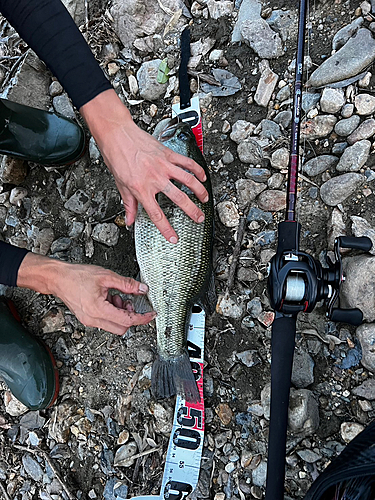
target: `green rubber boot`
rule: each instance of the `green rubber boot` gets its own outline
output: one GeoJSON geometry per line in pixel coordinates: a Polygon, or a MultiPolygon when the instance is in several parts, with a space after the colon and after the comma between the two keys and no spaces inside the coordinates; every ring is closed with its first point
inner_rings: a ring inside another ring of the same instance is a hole
{"type": "Polygon", "coordinates": [[[59,388],[58,375],[55,361],[51,352],[47,346],[32,336],[21,324],[17,313],[12,302],[0,300],[0,376],[4,379],[13,395],[26,406],[32,410],[39,410],[51,406],[57,397],[59,388]]]}
{"type": "Polygon", "coordinates": [[[86,148],[86,143],[84,131],[75,121],[60,115],[23,105],[4,99],[0,99],[0,153],[19,159],[46,165],[65,165],[73,163],[82,156],[86,148]]]}

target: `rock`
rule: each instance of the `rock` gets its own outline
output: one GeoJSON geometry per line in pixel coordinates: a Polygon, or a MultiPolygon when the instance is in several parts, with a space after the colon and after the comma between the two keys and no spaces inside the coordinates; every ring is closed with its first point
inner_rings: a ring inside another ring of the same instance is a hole
{"type": "Polygon", "coordinates": [[[261,18],[259,19],[243,21],[240,32],[244,40],[257,54],[261,59],[268,59],[277,58],[283,55],[283,48],[280,36],[272,30],[267,22],[261,18]]]}
{"type": "Polygon", "coordinates": [[[28,475],[29,476],[35,481],[42,481],[43,477],[43,471],[41,467],[37,461],[28,454],[24,454],[22,457],[22,463],[25,470],[28,475]]]}
{"type": "Polygon", "coordinates": [[[244,208],[248,203],[256,198],[260,193],[264,191],[267,187],[266,185],[259,182],[255,182],[254,180],[244,179],[239,179],[236,183],[236,191],[237,189],[239,207],[244,208]]]}
{"type": "Polygon", "coordinates": [[[358,115],[369,115],[375,112],[375,97],[369,94],[359,94],[355,97],[354,102],[358,115]]]}
{"type": "Polygon", "coordinates": [[[346,278],[341,286],[340,299],[343,307],[348,308],[359,308],[363,313],[365,321],[370,322],[375,321],[375,283],[373,279],[375,268],[375,257],[364,255],[359,255],[352,257],[345,257],[343,260],[343,271],[346,278]]]}
{"type": "Polygon", "coordinates": [[[232,128],[232,132],[230,133],[230,137],[235,143],[239,144],[249,137],[254,131],[255,129],[255,125],[250,122],[243,120],[238,120],[233,124],[232,128]]]}
{"type": "Polygon", "coordinates": [[[233,413],[231,409],[228,404],[224,403],[220,403],[215,409],[215,412],[218,416],[222,424],[222,425],[227,426],[231,423],[233,417],[233,413]]]}
{"type": "Polygon", "coordinates": [[[262,311],[257,318],[260,323],[265,327],[267,328],[270,327],[274,320],[275,314],[273,311],[262,311]]]}
{"type": "Polygon", "coordinates": [[[344,201],[356,191],[365,181],[365,176],[357,173],[346,173],[333,178],[325,182],[320,189],[320,195],[324,203],[330,206],[335,206],[344,201]]]}
{"type": "Polygon", "coordinates": [[[249,211],[247,218],[247,222],[256,221],[270,222],[273,220],[272,213],[270,212],[266,212],[256,207],[252,207],[249,211]]]}
{"type": "Polygon", "coordinates": [[[338,119],[333,115],[318,115],[313,118],[309,119],[304,119],[301,124],[301,139],[312,140],[319,138],[328,136],[332,131],[338,119]]]}
{"type": "Polygon", "coordinates": [[[232,42],[239,42],[243,40],[241,33],[241,29],[244,22],[250,20],[254,20],[261,19],[261,10],[262,6],[260,0],[242,0],[239,10],[238,17],[232,33],[232,42]]]}
{"type": "Polygon", "coordinates": [[[230,151],[226,151],[221,160],[223,160],[222,161],[224,165],[228,165],[234,161],[234,157],[232,153],[230,151]]]}
{"type": "Polygon", "coordinates": [[[236,357],[246,366],[250,368],[251,367],[261,363],[258,353],[256,350],[248,350],[238,353],[236,353],[236,357]]]}
{"type": "Polygon", "coordinates": [[[11,191],[9,198],[9,202],[13,205],[17,206],[21,206],[21,201],[27,196],[28,192],[26,188],[18,187],[14,187],[11,191]]]}
{"type": "Polygon", "coordinates": [[[32,235],[33,243],[32,251],[41,255],[47,255],[54,240],[54,231],[50,228],[45,228],[40,230],[34,226],[32,235]]]}
{"type": "Polygon", "coordinates": [[[65,237],[61,237],[54,241],[51,246],[51,253],[53,254],[58,252],[62,252],[70,248],[72,242],[70,238],[65,237]]]}
{"type": "Polygon", "coordinates": [[[337,164],[338,160],[337,156],[329,155],[322,155],[315,157],[303,164],[302,169],[303,172],[310,176],[315,176],[320,174],[327,170],[329,170],[337,164]]]}
{"type": "Polygon", "coordinates": [[[250,268],[244,267],[240,267],[237,272],[237,279],[240,281],[247,282],[251,282],[256,281],[259,279],[258,274],[257,272],[250,268]]]}
{"type": "Polygon", "coordinates": [[[347,138],[348,144],[350,145],[362,140],[367,139],[371,137],[375,134],[375,120],[371,118],[366,120],[352,133],[347,138]]]}
{"type": "Polygon", "coordinates": [[[29,51],[25,58],[21,63],[10,83],[3,93],[2,97],[21,104],[45,110],[48,110],[50,106],[50,99],[48,91],[50,83],[50,77],[43,63],[33,51],[29,51]]]}
{"type": "Polygon", "coordinates": [[[352,116],[354,111],[354,104],[350,103],[348,103],[344,105],[341,111],[341,116],[342,114],[343,118],[348,118],[352,116]]]}
{"type": "Polygon", "coordinates": [[[63,88],[60,83],[56,80],[55,80],[50,84],[49,89],[49,93],[51,97],[55,97],[63,93],[63,88]]]}
{"type": "Polygon", "coordinates": [[[335,143],[332,148],[332,154],[339,156],[341,155],[348,145],[348,143],[346,142],[342,142],[340,143],[335,143]]]}
{"type": "Polygon", "coordinates": [[[302,97],[302,103],[301,105],[304,112],[307,113],[317,105],[320,100],[321,97],[321,93],[303,92],[302,97]]]}
{"type": "Polygon", "coordinates": [[[14,159],[7,156],[3,156],[1,161],[0,170],[0,180],[4,183],[19,185],[24,181],[27,175],[28,171],[28,167],[26,162],[22,160],[14,159]]]}
{"type": "Polygon", "coordinates": [[[319,454],[313,451],[308,449],[303,449],[305,450],[297,450],[297,455],[303,460],[308,463],[314,463],[321,459],[323,457],[319,454]]]}
{"type": "Polygon", "coordinates": [[[158,3],[150,2],[145,2],[142,0],[131,0],[124,2],[121,0],[114,0],[111,4],[110,13],[114,21],[113,27],[124,46],[123,52],[128,53],[132,51],[135,39],[156,34],[162,34],[171,17],[162,7],[164,6],[174,13],[182,9],[183,16],[181,16],[174,29],[180,29],[187,21],[186,16],[190,16],[184,4],[183,0],[164,0],[162,5],[158,3]]]}
{"type": "Polygon", "coordinates": [[[140,68],[137,72],[137,78],[139,89],[140,96],[144,99],[151,101],[156,100],[162,96],[166,91],[168,86],[168,82],[163,84],[158,83],[157,78],[159,67],[162,61],[159,59],[154,59],[156,60],[148,61],[143,63],[140,68]]]}
{"type": "Polygon", "coordinates": [[[4,399],[5,411],[10,415],[15,416],[19,416],[29,411],[29,408],[28,408],[19,401],[12,395],[10,391],[5,391],[4,394],[4,399]]]}
{"type": "Polygon", "coordinates": [[[217,208],[218,215],[221,222],[227,227],[235,227],[238,225],[240,217],[236,206],[233,202],[229,201],[225,201],[218,203],[217,208]]]}
{"type": "Polygon", "coordinates": [[[108,246],[113,246],[117,245],[119,237],[120,232],[119,228],[116,224],[112,223],[98,223],[94,228],[91,236],[92,236],[93,240],[108,246]]]}
{"type": "Polygon", "coordinates": [[[91,203],[90,199],[84,191],[79,189],[70,197],[64,205],[65,208],[77,214],[81,214],[86,213],[91,203]]]}
{"type": "Polygon", "coordinates": [[[346,236],[346,226],[343,217],[343,213],[336,207],[332,210],[332,214],[327,228],[327,243],[328,243],[327,247],[332,250],[334,249],[334,243],[336,238],[340,236],[346,236]]]}
{"type": "Polygon", "coordinates": [[[372,36],[370,31],[364,28],[360,28],[355,37],[349,39],[345,45],[333,55],[324,61],[312,74],[306,85],[312,87],[321,87],[350,78],[359,74],[372,63],[375,58],[375,41],[372,36]]]}
{"type": "Polygon", "coordinates": [[[244,311],[243,303],[238,304],[237,301],[230,297],[225,296],[220,294],[216,307],[216,312],[221,315],[225,317],[229,317],[235,319],[240,319],[244,311]]]}
{"type": "Polygon", "coordinates": [[[351,135],[358,126],[360,122],[360,117],[357,115],[352,115],[352,116],[346,119],[341,120],[337,122],[334,128],[334,130],[337,135],[345,137],[351,135]]]}
{"type": "Polygon", "coordinates": [[[114,460],[114,466],[121,467],[129,467],[134,464],[135,459],[132,457],[137,453],[138,449],[137,445],[134,440],[128,443],[121,446],[116,452],[114,460]]]}
{"type": "Polygon", "coordinates": [[[155,431],[165,435],[169,437],[170,433],[171,433],[173,416],[173,411],[171,407],[166,408],[159,403],[152,402],[150,406],[149,411],[154,417],[154,421],[155,431]]]}
{"type": "Polygon", "coordinates": [[[277,190],[267,190],[260,194],[258,198],[258,204],[261,209],[267,211],[274,212],[286,209],[286,197],[285,192],[277,190]]]}
{"type": "Polygon", "coordinates": [[[363,324],[358,327],[356,331],[356,335],[360,343],[362,351],[362,355],[361,364],[367,369],[372,372],[375,372],[375,324],[363,324]]]}
{"type": "Polygon", "coordinates": [[[354,20],[351,24],[347,25],[342,28],[334,35],[332,43],[332,48],[336,51],[344,45],[358,30],[361,26],[364,21],[363,17],[359,17],[354,20]]]}
{"type": "Polygon", "coordinates": [[[44,417],[40,416],[39,412],[37,411],[29,411],[29,412],[22,416],[20,420],[20,425],[26,429],[33,430],[42,428],[46,420],[44,417]]]}
{"type": "Polygon", "coordinates": [[[65,443],[68,441],[70,434],[70,428],[80,417],[76,412],[77,406],[75,402],[71,399],[66,399],[59,405],[54,407],[49,424],[48,428],[49,432],[49,436],[53,439],[58,443],[65,443]]]}
{"type": "Polygon", "coordinates": [[[370,378],[366,380],[360,385],[352,390],[353,395],[358,396],[356,397],[364,398],[369,401],[371,401],[375,400],[375,380],[372,378],[370,378]]]}
{"type": "Polygon", "coordinates": [[[257,129],[260,127],[261,131],[260,132],[260,137],[264,139],[269,139],[273,141],[274,141],[279,138],[283,138],[283,135],[280,128],[278,124],[271,120],[265,119],[263,119],[257,129]]]}
{"type": "Polygon", "coordinates": [[[62,0],[63,5],[64,4],[72,18],[74,19],[75,23],[79,26],[85,23],[85,5],[80,2],[76,0],[62,0]]]}
{"type": "Polygon", "coordinates": [[[271,384],[267,383],[264,387],[261,392],[261,404],[262,406],[265,419],[269,420],[270,418],[270,411],[271,391],[271,384]]]}
{"type": "Polygon", "coordinates": [[[250,300],[247,304],[247,311],[252,318],[257,318],[261,313],[263,309],[261,301],[259,297],[255,297],[254,299],[250,300]]]}
{"type": "Polygon", "coordinates": [[[75,119],[75,112],[70,100],[66,94],[62,95],[59,95],[53,98],[53,106],[56,112],[62,115],[72,119],[75,119]]]}
{"type": "Polygon", "coordinates": [[[65,318],[63,309],[59,307],[54,307],[48,311],[43,318],[40,323],[40,328],[44,334],[49,333],[60,331],[66,326],[65,318]]]}
{"type": "Polygon", "coordinates": [[[247,139],[243,141],[238,145],[237,151],[240,161],[244,163],[255,164],[255,165],[260,164],[263,158],[263,153],[261,148],[257,141],[253,139],[247,139]]]}
{"type": "Polygon", "coordinates": [[[259,67],[261,75],[254,98],[255,102],[260,106],[267,107],[275,88],[278,79],[278,75],[271,70],[269,64],[268,60],[264,60],[259,63],[259,67]]]}
{"type": "Polygon", "coordinates": [[[91,137],[89,143],[89,155],[91,160],[94,161],[98,160],[99,159],[101,154],[99,150],[93,137],[91,137]]]}
{"type": "Polygon", "coordinates": [[[288,10],[273,10],[271,16],[266,20],[272,28],[279,33],[281,37],[284,42],[287,40],[291,33],[296,30],[297,23],[297,19],[295,13],[288,10]]]}
{"type": "Polygon", "coordinates": [[[310,355],[306,351],[302,349],[297,349],[294,354],[292,375],[291,382],[298,388],[306,388],[314,382],[314,362],[310,355]]]}
{"type": "Polygon", "coordinates": [[[290,428],[293,432],[307,436],[312,434],[319,428],[319,414],[318,405],[312,392],[306,389],[299,389],[297,390],[291,389],[289,405],[288,423],[290,428]]]}
{"type": "Polygon", "coordinates": [[[341,425],[340,430],[342,439],[347,443],[348,443],[354,439],[358,434],[364,430],[364,426],[360,424],[353,422],[343,422],[341,425]]]}
{"type": "Polygon", "coordinates": [[[252,471],[252,481],[255,486],[261,487],[265,486],[267,473],[267,463],[263,460],[262,460],[256,469],[252,471]]]}
{"type": "Polygon", "coordinates": [[[373,229],[366,219],[356,216],[351,216],[352,224],[352,230],[353,234],[357,237],[366,236],[370,238],[372,242],[372,247],[368,253],[375,254],[375,229],[373,229]]]}
{"type": "Polygon", "coordinates": [[[288,167],[289,163],[289,150],[286,148],[280,148],[273,152],[271,158],[271,163],[272,167],[279,169],[284,169],[288,167]]]}
{"type": "Polygon", "coordinates": [[[233,11],[234,6],[232,1],[228,0],[208,0],[207,5],[210,15],[211,18],[216,20],[220,18],[225,16],[229,16],[233,11]]]}
{"type": "Polygon", "coordinates": [[[339,112],[342,107],[345,103],[345,98],[344,93],[342,89],[334,89],[329,87],[324,89],[320,100],[321,112],[333,114],[339,112]]]}
{"type": "Polygon", "coordinates": [[[341,157],[336,167],[336,170],[342,172],[356,172],[360,170],[365,164],[368,158],[370,151],[371,146],[371,142],[366,140],[361,140],[346,148],[341,157]]]}
{"type": "Polygon", "coordinates": [[[292,112],[289,110],[285,110],[287,111],[282,111],[278,113],[274,119],[275,123],[279,124],[284,130],[288,129],[291,123],[292,119],[292,112]]]}

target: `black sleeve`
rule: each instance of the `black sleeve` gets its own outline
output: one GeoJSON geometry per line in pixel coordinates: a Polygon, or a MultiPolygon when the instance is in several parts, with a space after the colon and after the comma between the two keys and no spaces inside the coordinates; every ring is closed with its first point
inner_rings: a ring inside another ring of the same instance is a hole
{"type": "Polygon", "coordinates": [[[100,93],[112,87],[98,64],[85,40],[67,10],[60,0],[0,0],[0,12],[4,15],[25,41],[45,63],[57,78],[71,98],[75,106],[79,108],[100,93]]]}
{"type": "Polygon", "coordinates": [[[11,286],[17,286],[17,278],[18,270],[20,266],[23,259],[28,252],[28,250],[16,247],[1,241],[0,242],[0,284],[11,286]]]}

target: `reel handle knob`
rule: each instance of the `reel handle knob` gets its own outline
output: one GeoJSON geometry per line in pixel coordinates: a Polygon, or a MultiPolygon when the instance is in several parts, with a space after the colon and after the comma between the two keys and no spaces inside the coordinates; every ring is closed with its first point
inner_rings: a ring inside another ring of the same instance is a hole
{"type": "Polygon", "coordinates": [[[362,322],[363,318],[363,314],[361,310],[357,308],[349,309],[333,308],[332,313],[330,316],[331,321],[336,322],[340,322],[350,324],[354,326],[359,326],[362,322]]]}
{"type": "Polygon", "coordinates": [[[364,236],[362,237],[353,237],[341,236],[337,239],[339,239],[339,244],[341,248],[348,248],[360,250],[367,252],[372,249],[372,243],[370,238],[364,236]]]}

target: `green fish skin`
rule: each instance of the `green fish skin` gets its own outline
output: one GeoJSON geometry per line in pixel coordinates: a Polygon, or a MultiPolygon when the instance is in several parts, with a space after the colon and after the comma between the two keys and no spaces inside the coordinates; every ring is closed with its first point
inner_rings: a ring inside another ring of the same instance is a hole
{"type": "Polygon", "coordinates": [[[164,238],[150,219],[143,207],[139,208],[135,224],[135,240],[136,254],[140,270],[141,280],[149,286],[148,297],[153,308],[157,313],[156,321],[157,337],[157,356],[152,369],[152,393],[157,399],[169,397],[177,393],[189,402],[196,402],[200,399],[187,350],[187,331],[192,305],[199,303],[209,315],[213,312],[216,302],[213,284],[212,263],[212,254],[214,223],[212,189],[207,165],[198,147],[193,133],[189,125],[170,119],[167,125],[160,124],[156,129],[157,138],[166,146],[176,152],[193,159],[204,168],[207,178],[204,184],[209,194],[209,202],[202,204],[186,186],[179,186],[205,214],[205,221],[200,224],[195,223],[177,206],[162,193],[158,194],[158,201],[170,223],[177,233],[180,241],[176,244],[171,244],[164,238]]]}

